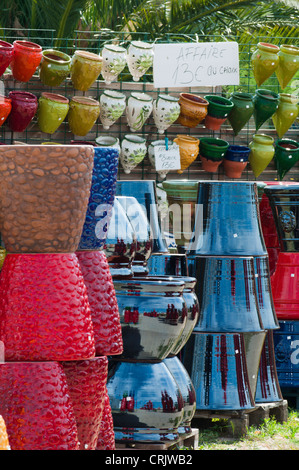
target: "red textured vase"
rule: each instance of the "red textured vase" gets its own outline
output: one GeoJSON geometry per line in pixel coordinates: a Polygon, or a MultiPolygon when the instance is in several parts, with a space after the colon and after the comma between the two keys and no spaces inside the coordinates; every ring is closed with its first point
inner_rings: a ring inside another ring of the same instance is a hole
{"type": "Polygon", "coordinates": [[[120,355],[123,351],[123,342],[119,311],[112,278],[107,260],[106,255],[103,251],[76,251],[87,290],[88,297],[93,325],[96,351],[96,356],[115,355],[120,355]]]}
{"type": "Polygon", "coordinates": [[[38,108],[38,102],[37,97],[33,94],[29,92],[21,91],[12,91],[8,93],[11,100],[11,104],[12,108],[8,119],[8,124],[11,130],[17,132],[24,132],[32,120],[38,108]]]}
{"type": "Polygon", "coordinates": [[[99,435],[98,436],[98,440],[96,450],[115,450],[115,439],[112,412],[111,408],[110,401],[107,389],[106,388],[105,401],[105,405],[102,418],[99,435]]]}
{"type": "Polygon", "coordinates": [[[2,95],[0,95],[0,126],[2,126],[7,119],[10,113],[12,108],[11,99],[6,97],[2,95]]]}
{"type": "Polygon", "coordinates": [[[108,365],[108,361],[107,357],[103,356],[92,359],[83,361],[76,361],[62,362],[62,366],[67,379],[70,395],[77,424],[79,444],[79,450],[95,450],[97,445],[98,436],[100,431],[101,423],[105,405],[105,399],[108,365]]]}
{"type": "Polygon", "coordinates": [[[0,275],[0,340],[4,343],[5,353],[5,361],[36,361],[53,360],[57,361],[80,360],[95,357],[95,348],[92,323],[86,288],[77,258],[73,252],[69,254],[7,254],[0,275]]]}
{"type": "Polygon", "coordinates": [[[29,41],[23,40],[17,40],[13,42],[14,52],[13,57],[10,65],[12,72],[13,76],[17,81],[24,82],[28,82],[35,72],[41,61],[42,57],[42,47],[35,43],[29,41]]]}
{"type": "Polygon", "coordinates": [[[271,277],[271,286],[275,310],[278,320],[299,320],[299,289],[298,285],[299,267],[299,253],[295,252],[280,252],[278,258],[275,271],[271,277]]]}
{"type": "Polygon", "coordinates": [[[0,363],[0,413],[5,421],[11,450],[79,450],[79,446],[76,422],[70,397],[66,378],[62,366],[57,362],[34,362],[0,363]]]}
{"type": "Polygon", "coordinates": [[[12,60],[14,52],[14,48],[13,45],[5,41],[1,40],[0,41],[0,76],[2,76],[5,71],[10,64],[12,60]]]}

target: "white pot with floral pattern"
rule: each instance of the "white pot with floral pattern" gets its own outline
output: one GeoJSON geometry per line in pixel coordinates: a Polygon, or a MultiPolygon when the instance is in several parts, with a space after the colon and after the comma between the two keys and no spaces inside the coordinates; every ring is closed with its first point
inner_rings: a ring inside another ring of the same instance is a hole
{"type": "Polygon", "coordinates": [[[100,135],[102,136],[98,136],[95,140],[96,144],[98,147],[107,148],[113,148],[117,149],[120,154],[120,143],[118,138],[113,136],[107,135],[100,135]]]}
{"type": "MultiPolygon", "coordinates": [[[[166,148],[165,140],[157,140],[152,142],[151,142],[149,146],[148,147],[148,157],[151,165],[155,170],[155,146],[162,146],[166,148]]],[[[161,179],[165,179],[166,176],[169,171],[170,170],[158,170],[157,172],[161,179]]],[[[170,149],[175,145],[172,141],[168,140],[168,149],[170,149]]]]}
{"type": "Polygon", "coordinates": [[[147,152],[146,139],[142,137],[135,134],[126,134],[124,138],[121,143],[121,148],[120,161],[125,173],[128,174],[140,163],[142,162],[145,157],[147,152]]]}
{"type": "Polygon", "coordinates": [[[100,97],[99,104],[100,102],[100,113],[99,117],[104,129],[108,129],[121,117],[125,110],[126,106],[126,96],[119,92],[112,90],[105,90],[100,97]]]}
{"type": "Polygon", "coordinates": [[[147,94],[143,93],[136,92],[132,92],[127,101],[126,112],[127,123],[128,123],[131,132],[135,132],[140,130],[148,119],[152,112],[153,105],[153,101],[152,97],[147,94]]]}
{"type": "Polygon", "coordinates": [[[179,99],[173,96],[165,94],[159,94],[157,98],[153,103],[153,115],[154,121],[159,133],[162,134],[177,120],[180,114],[180,110],[179,99]]]}
{"type": "Polygon", "coordinates": [[[154,52],[153,45],[142,41],[132,41],[128,47],[127,56],[127,62],[129,70],[132,76],[134,81],[138,81],[148,70],[153,64],[154,52]]]}
{"type": "Polygon", "coordinates": [[[106,84],[110,84],[113,81],[117,80],[118,75],[122,72],[126,65],[126,58],[127,52],[125,48],[113,44],[105,45],[102,51],[102,70],[101,72],[106,84]]]}

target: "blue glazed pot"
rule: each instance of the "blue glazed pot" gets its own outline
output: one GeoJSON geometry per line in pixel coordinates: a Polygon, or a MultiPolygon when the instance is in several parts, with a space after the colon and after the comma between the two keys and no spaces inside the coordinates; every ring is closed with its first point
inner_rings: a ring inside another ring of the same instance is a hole
{"type": "Polygon", "coordinates": [[[153,441],[160,442],[178,439],[178,428],[183,418],[183,398],[174,377],[163,362],[118,362],[114,360],[110,362],[107,385],[114,426],[115,442],[121,441],[140,442],[153,441]]]}
{"type": "Polygon", "coordinates": [[[188,269],[187,258],[185,254],[171,253],[155,253],[150,256],[147,264],[149,272],[149,275],[169,275],[184,276],[188,276],[188,269]]]}
{"type": "Polygon", "coordinates": [[[278,329],[279,325],[275,310],[272,293],[271,287],[270,272],[269,261],[268,256],[254,256],[253,259],[254,263],[255,279],[256,292],[258,304],[259,309],[263,326],[267,330],[271,330],[278,329]]]}
{"type": "Polygon", "coordinates": [[[106,148],[94,147],[94,163],[90,195],[85,221],[78,250],[98,250],[103,248],[107,234],[108,229],[115,197],[117,176],[119,159],[119,153],[117,149],[111,148],[106,148]]]}
{"type": "Polygon", "coordinates": [[[259,215],[259,206],[257,186],[254,182],[204,181],[199,181],[198,188],[197,209],[192,237],[187,252],[187,257],[196,255],[245,256],[256,256],[267,255],[267,251],[262,233],[261,225],[259,215]]]}
{"type": "Polygon", "coordinates": [[[294,389],[299,387],[299,320],[285,320],[283,321],[279,321],[280,329],[273,332],[276,365],[279,383],[281,388],[294,389]]]}
{"type": "Polygon", "coordinates": [[[243,162],[248,161],[250,150],[250,148],[245,146],[239,145],[230,145],[228,148],[227,153],[226,151],[225,159],[232,161],[243,162]]]}

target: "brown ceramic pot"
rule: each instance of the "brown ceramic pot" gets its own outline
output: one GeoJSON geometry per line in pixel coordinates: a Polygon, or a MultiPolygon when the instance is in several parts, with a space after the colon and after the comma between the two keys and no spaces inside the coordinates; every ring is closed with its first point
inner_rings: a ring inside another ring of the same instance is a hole
{"type": "Polygon", "coordinates": [[[199,139],[191,136],[185,135],[177,135],[177,138],[174,139],[174,141],[179,147],[180,157],[181,169],[176,172],[182,174],[184,170],[188,168],[191,164],[197,157],[199,152],[199,139]]]}
{"type": "Polygon", "coordinates": [[[0,149],[0,230],[6,250],[12,253],[44,253],[75,252],[78,247],[85,218],[90,192],[94,155],[94,147],[90,146],[58,145],[2,145],[0,149]]]}
{"type": "Polygon", "coordinates": [[[223,163],[225,174],[227,177],[236,179],[241,177],[242,173],[246,167],[248,163],[248,161],[242,162],[235,161],[231,161],[226,159],[224,159],[223,163]]]}
{"type": "Polygon", "coordinates": [[[180,93],[179,103],[181,108],[180,113],[178,120],[179,123],[187,127],[192,128],[196,127],[198,124],[204,120],[207,114],[209,102],[205,99],[197,95],[188,93],[180,93]]]}

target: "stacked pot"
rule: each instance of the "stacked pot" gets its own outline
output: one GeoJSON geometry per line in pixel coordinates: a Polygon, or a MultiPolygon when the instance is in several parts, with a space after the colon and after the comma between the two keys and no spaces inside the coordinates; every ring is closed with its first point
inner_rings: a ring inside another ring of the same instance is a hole
{"type": "MultiPolygon", "coordinates": [[[[0,275],[1,292],[0,303],[0,338],[3,349],[3,362],[0,367],[1,413],[6,423],[7,431],[12,450],[60,450],[95,449],[107,405],[105,401],[108,364],[106,342],[102,341],[101,347],[96,343],[102,334],[101,324],[94,319],[88,291],[94,272],[87,273],[81,270],[80,253],[76,254],[80,243],[90,198],[94,163],[94,150],[92,146],[2,145],[0,157],[3,170],[1,189],[1,236],[7,252],[0,275]]],[[[100,303],[104,304],[105,292],[101,291],[100,303]]]]}
{"type": "Polygon", "coordinates": [[[198,317],[198,302],[194,290],[196,280],[179,274],[180,268],[184,269],[183,256],[179,255],[172,259],[165,242],[158,217],[155,181],[118,181],[117,186],[117,194],[112,218],[105,246],[105,250],[111,271],[119,309],[123,340],[123,352],[120,356],[111,358],[109,365],[109,376],[107,387],[112,410],[115,436],[115,441],[148,442],[169,440],[174,441],[181,434],[191,433],[191,420],[195,411],[195,393],[190,377],[177,356],[189,337],[198,317]],[[155,258],[154,265],[150,264],[151,257],[155,258]]]}

